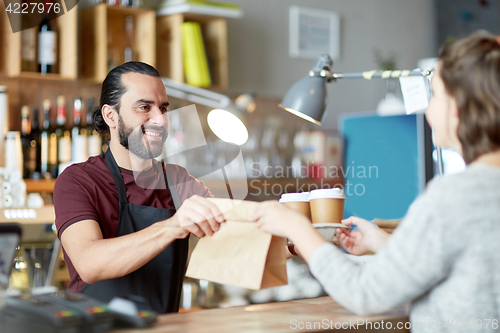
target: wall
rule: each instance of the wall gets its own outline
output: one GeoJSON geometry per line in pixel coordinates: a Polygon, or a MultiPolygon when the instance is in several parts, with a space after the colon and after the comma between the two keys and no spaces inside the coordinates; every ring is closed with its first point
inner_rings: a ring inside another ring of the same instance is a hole
{"type": "Polygon", "coordinates": [[[497,35],[500,31],[500,1],[496,0],[492,1],[479,1],[457,0],[442,0],[437,1],[436,12],[436,16],[438,19],[438,42],[443,43],[450,39],[457,38],[462,38],[479,29],[485,29],[497,35]]]}
{"type": "MultiPolygon", "coordinates": [[[[230,92],[237,93],[253,91],[262,96],[281,98],[295,81],[306,75],[314,63],[314,60],[291,59],[288,54],[288,34],[289,6],[293,4],[306,7],[335,11],[341,15],[341,59],[334,62],[334,72],[363,71],[377,68],[373,49],[383,50],[383,55],[393,51],[398,55],[397,67],[406,69],[415,68],[419,59],[435,55],[435,16],[434,0],[246,0],[224,0],[241,5],[244,13],[243,19],[228,19],[229,74],[230,92]]],[[[337,128],[337,116],[341,113],[374,110],[379,100],[384,96],[386,88],[384,81],[370,82],[358,79],[330,83],[328,89],[329,112],[323,127],[330,129],[337,128]]]]}
{"type": "MultiPolygon", "coordinates": [[[[256,92],[260,97],[274,98],[279,102],[291,85],[300,78],[306,75],[315,62],[314,60],[293,59],[288,56],[288,42],[289,6],[296,5],[333,11],[341,14],[341,59],[335,62],[333,68],[335,72],[362,71],[378,68],[374,54],[375,49],[382,50],[384,55],[394,51],[398,56],[397,64],[399,68],[408,69],[415,68],[419,59],[436,55],[435,18],[435,0],[210,0],[214,1],[235,3],[241,6],[244,16],[240,19],[228,19],[229,87],[228,94],[232,96],[243,92],[256,92]]],[[[329,98],[329,113],[322,128],[333,129],[337,128],[337,118],[340,113],[374,110],[379,100],[384,96],[386,90],[384,81],[368,82],[358,79],[331,83],[328,88],[329,98]]],[[[144,0],[145,6],[153,8],[162,0],[144,0]]],[[[92,0],[83,0],[79,3],[81,8],[91,5],[92,0]]],[[[273,115],[280,117],[281,110],[270,110],[273,115]]]]}

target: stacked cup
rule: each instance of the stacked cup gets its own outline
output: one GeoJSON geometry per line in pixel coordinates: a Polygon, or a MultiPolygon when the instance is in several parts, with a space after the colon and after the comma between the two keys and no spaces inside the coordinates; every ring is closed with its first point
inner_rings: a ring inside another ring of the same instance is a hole
{"type": "Polygon", "coordinates": [[[308,192],[282,194],[281,198],[279,202],[294,210],[299,212],[311,220],[316,230],[328,241],[339,242],[336,233],[336,227],[343,227],[337,224],[342,222],[344,211],[344,203],[346,198],[342,190],[338,188],[330,189],[319,189],[308,192]]]}
{"type": "Polygon", "coordinates": [[[292,193],[282,194],[281,198],[279,202],[290,208],[299,212],[305,216],[309,219],[311,219],[311,213],[309,201],[309,192],[303,192],[301,193],[292,193]]]}
{"type": "Polygon", "coordinates": [[[309,195],[312,223],[341,223],[344,212],[344,203],[346,198],[342,190],[338,188],[333,188],[331,189],[319,189],[311,191],[309,195]]]}

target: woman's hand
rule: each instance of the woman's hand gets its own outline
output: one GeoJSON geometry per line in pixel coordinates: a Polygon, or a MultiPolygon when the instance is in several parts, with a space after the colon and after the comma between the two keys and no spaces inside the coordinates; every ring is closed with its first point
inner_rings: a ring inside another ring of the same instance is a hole
{"type": "Polygon", "coordinates": [[[350,253],[357,256],[364,255],[370,252],[378,252],[385,244],[390,235],[379,228],[375,225],[368,221],[357,217],[351,217],[342,221],[342,223],[349,226],[353,225],[357,225],[359,231],[353,231],[343,228],[337,228],[337,235],[342,246],[350,253]]]}
{"type": "Polygon", "coordinates": [[[295,250],[308,264],[312,255],[317,248],[326,242],[323,238],[312,226],[310,220],[300,213],[295,211],[280,204],[276,201],[267,201],[260,204],[252,217],[252,221],[256,221],[257,227],[262,230],[270,233],[274,235],[288,238],[293,242],[295,250]]]}
{"type": "Polygon", "coordinates": [[[252,221],[256,221],[258,228],[274,235],[283,237],[292,238],[297,229],[311,228],[311,222],[303,215],[275,201],[265,201],[258,206],[251,219],[252,221]]]}

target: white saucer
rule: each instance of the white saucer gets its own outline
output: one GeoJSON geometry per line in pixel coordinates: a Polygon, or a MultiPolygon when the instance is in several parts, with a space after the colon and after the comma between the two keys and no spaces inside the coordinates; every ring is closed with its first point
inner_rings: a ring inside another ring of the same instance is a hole
{"type": "Polygon", "coordinates": [[[338,242],[338,238],[336,234],[336,229],[339,228],[345,228],[350,229],[350,227],[340,223],[313,223],[312,225],[325,240],[329,242],[338,242]]]}
{"type": "MultiPolygon", "coordinates": [[[[336,229],[339,228],[343,228],[350,229],[350,226],[345,225],[340,223],[313,223],[312,225],[325,240],[329,242],[338,242],[338,239],[336,235],[336,229]]],[[[287,245],[288,244],[293,244],[288,240],[287,245]]]]}

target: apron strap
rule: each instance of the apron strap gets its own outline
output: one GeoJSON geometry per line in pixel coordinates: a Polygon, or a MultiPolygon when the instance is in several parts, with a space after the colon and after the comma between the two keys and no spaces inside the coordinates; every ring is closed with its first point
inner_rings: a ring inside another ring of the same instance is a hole
{"type": "Polygon", "coordinates": [[[119,170],[119,168],[111,152],[111,148],[110,150],[109,147],[104,155],[104,158],[113,177],[117,186],[119,202],[128,203],[126,193],[126,191],[123,179],[119,170]]]}
{"type": "MultiPolygon", "coordinates": [[[[125,186],[118,166],[114,158],[110,149],[108,149],[104,155],[104,158],[113,177],[117,186],[119,201],[124,203],[128,203],[127,199],[125,186]]],[[[162,162],[162,168],[165,181],[168,188],[174,204],[176,211],[181,207],[181,201],[178,192],[175,186],[171,181],[166,175],[165,166],[162,162]]],[[[153,166],[155,165],[153,162],[153,166]]]]}
{"type": "Polygon", "coordinates": [[[162,161],[162,166],[163,172],[169,191],[175,207],[176,211],[180,208],[182,202],[181,201],[177,190],[175,186],[171,181],[166,175],[165,166],[165,165],[162,161]]]}

